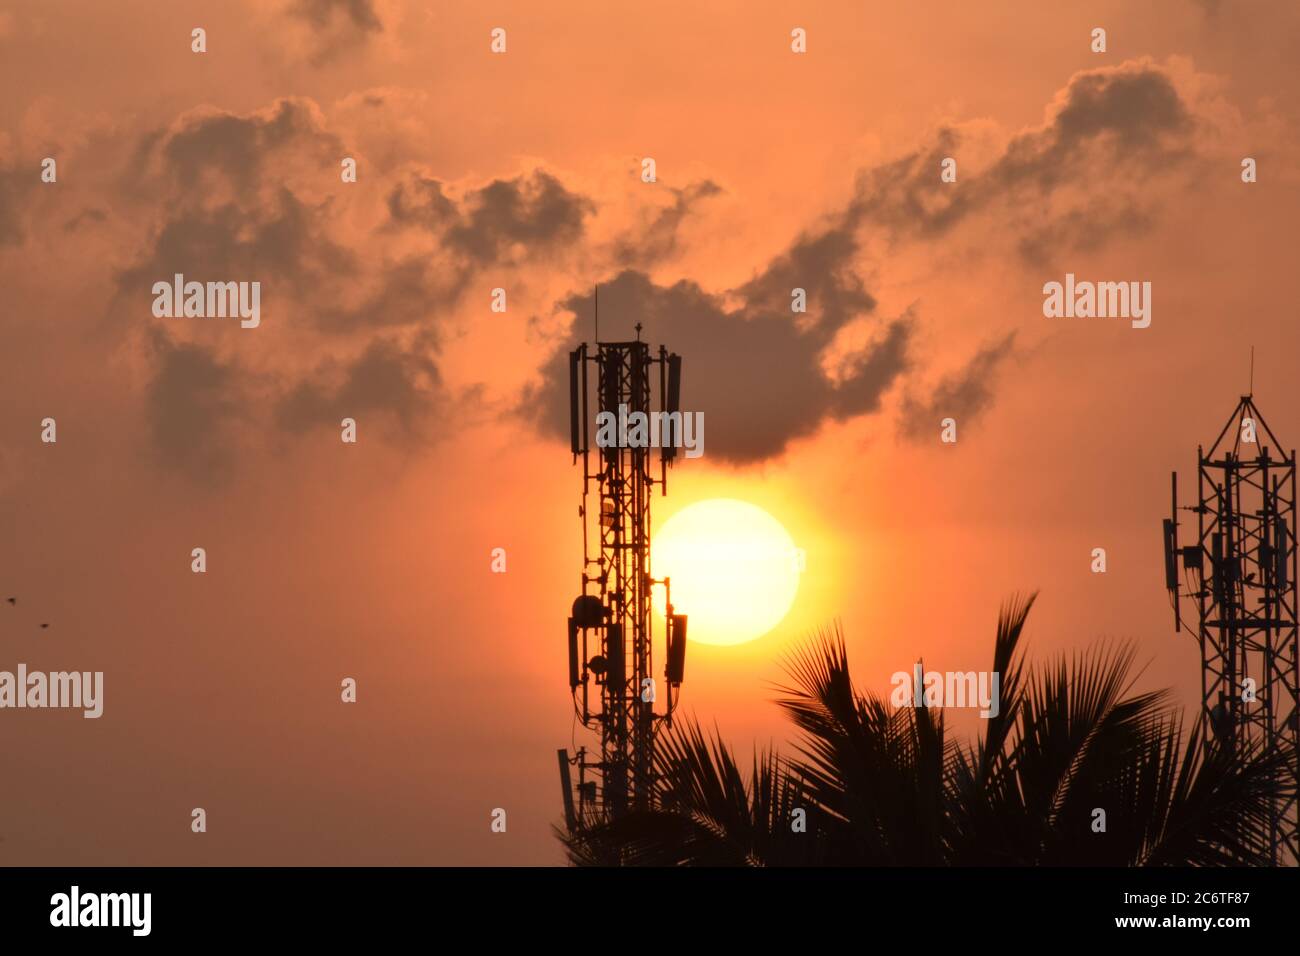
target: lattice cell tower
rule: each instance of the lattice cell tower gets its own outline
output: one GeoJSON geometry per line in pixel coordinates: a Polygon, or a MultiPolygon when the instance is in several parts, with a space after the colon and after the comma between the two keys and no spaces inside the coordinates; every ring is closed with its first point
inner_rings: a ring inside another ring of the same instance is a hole
{"type": "Polygon", "coordinates": [[[1164,522],[1166,582],[1174,609],[1176,630],[1182,630],[1181,598],[1192,599],[1202,661],[1202,712],[1207,744],[1212,737],[1234,752],[1289,747],[1292,756],[1266,826],[1243,837],[1269,852],[1275,865],[1297,860],[1296,746],[1300,679],[1297,654],[1296,452],[1284,455],[1281,443],[1267,425],[1250,395],[1245,395],[1208,453],[1198,446],[1198,503],[1180,509],[1196,516],[1180,523],[1195,530],[1194,542],[1180,546],[1176,472],[1172,475],[1171,517],[1164,522]]]}
{"type": "Polygon", "coordinates": [[[598,753],[581,746],[572,757],[563,749],[558,752],[566,821],[570,832],[654,805],[654,738],[659,725],[671,722],[683,678],[687,618],[673,612],[669,580],[650,576],[651,497],[656,483],[666,495],[666,474],[676,456],[681,430],[680,395],[681,359],[661,346],[653,354],[636,325],[636,341],[584,343],[571,352],[569,364],[571,452],[583,468],[582,524],[584,554],[580,596],[574,601],[568,623],[568,680],[578,720],[599,734],[598,753]],[[655,586],[665,587],[666,624],[663,679],[654,673],[651,595],[655,586]],[[592,416],[590,382],[595,378],[596,422],[612,414],[618,437],[610,443],[609,429],[597,429],[597,447],[590,446],[592,416]],[[636,413],[643,415],[647,427],[636,433],[636,413]],[[658,412],[651,392],[654,379],[658,386],[658,412]],[[656,450],[659,468],[652,467],[656,450]],[[577,787],[571,769],[577,768],[577,787]]]}

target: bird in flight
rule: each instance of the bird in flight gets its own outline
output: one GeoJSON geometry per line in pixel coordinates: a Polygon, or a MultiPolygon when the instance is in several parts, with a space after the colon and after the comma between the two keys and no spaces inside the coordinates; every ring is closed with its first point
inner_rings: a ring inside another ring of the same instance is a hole
{"type": "MultiPolygon", "coordinates": [[[[12,606],[16,606],[16,597],[11,596],[6,599],[8,604],[12,606]]],[[[41,629],[48,629],[50,625],[47,623],[41,623],[40,626],[41,629]]]]}

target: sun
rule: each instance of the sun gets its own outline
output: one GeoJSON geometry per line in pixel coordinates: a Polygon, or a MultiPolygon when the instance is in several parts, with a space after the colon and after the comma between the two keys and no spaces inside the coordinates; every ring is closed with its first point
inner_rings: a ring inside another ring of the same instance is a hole
{"type": "MultiPolygon", "coordinates": [[[[652,572],[656,578],[670,577],[674,612],[688,615],[688,638],[705,644],[734,645],[751,641],[769,632],[786,616],[794,601],[803,564],[800,553],[784,527],[766,511],[752,504],[734,499],[710,499],[690,505],[673,515],[652,537],[652,572]]],[[[657,610],[662,616],[665,602],[663,588],[655,588],[657,610]]]]}

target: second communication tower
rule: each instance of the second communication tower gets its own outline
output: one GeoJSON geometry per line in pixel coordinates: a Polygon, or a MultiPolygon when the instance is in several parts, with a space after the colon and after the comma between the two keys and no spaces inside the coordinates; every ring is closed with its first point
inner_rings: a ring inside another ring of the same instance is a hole
{"type": "Polygon", "coordinates": [[[1193,529],[1194,541],[1180,547],[1177,473],[1172,476],[1171,517],[1164,522],[1166,584],[1173,604],[1177,631],[1182,627],[1181,598],[1191,598],[1202,663],[1202,726],[1206,740],[1239,755],[1275,750],[1291,754],[1267,821],[1254,832],[1242,834],[1243,840],[1268,852],[1274,864],[1296,863],[1298,830],[1296,794],[1300,682],[1297,639],[1296,450],[1288,453],[1267,425],[1250,395],[1244,395],[1208,453],[1198,447],[1197,503],[1181,508],[1195,516],[1183,521],[1193,529]]]}

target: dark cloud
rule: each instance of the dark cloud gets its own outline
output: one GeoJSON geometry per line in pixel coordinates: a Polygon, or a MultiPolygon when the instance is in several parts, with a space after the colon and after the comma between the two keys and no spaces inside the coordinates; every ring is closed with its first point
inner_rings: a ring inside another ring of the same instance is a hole
{"type": "Polygon", "coordinates": [[[297,0],[291,6],[290,11],[292,15],[297,16],[318,27],[322,28],[330,25],[335,19],[343,19],[362,31],[375,32],[381,31],[383,27],[372,0],[297,0]]]}
{"type": "Polygon", "coordinates": [[[90,207],[83,210],[65,222],[64,226],[65,232],[77,232],[84,223],[99,223],[107,221],[108,215],[106,211],[94,207],[90,207]]]}
{"type": "MultiPolygon", "coordinates": [[[[860,249],[848,218],[840,215],[818,230],[802,235],[752,279],[724,295],[712,295],[690,280],[660,287],[640,272],[628,270],[600,288],[601,339],[632,338],[635,322],[642,322],[646,339],[684,355],[683,408],[705,413],[707,456],[741,465],[777,456],[794,440],[811,434],[827,420],[841,420],[878,410],[883,396],[909,365],[908,348],[916,320],[909,314],[891,321],[876,320],[870,345],[848,359],[846,372],[834,383],[822,370],[823,359],[839,332],[852,321],[874,317],[877,303],[853,268],[860,249]],[[795,289],[805,290],[807,314],[791,311],[795,289]]],[[[577,318],[568,337],[544,368],[542,385],[526,394],[534,415],[550,434],[564,435],[567,427],[567,354],[580,341],[591,337],[592,296],[573,296],[561,305],[577,318]]]]}
{"type": "Polygon", "coordinates": [[[936,133],[934,142],[901,158],[858,172],[855,196],[845,211],[846,226],[853,229],[866,222],[896,237],[932,237],[945,231],[971,211],[974,206],[968,182],[963,181],[961,189],[940,181],[940,165],[943,159],[957,153],[961,140],[959,133],[951,128],[942,128],[936,133]]]}
{"type": "Polygon", "coordinates": [[[779,312],[782,321],[790,321],[795,317],[790,309],[793,288],[802,288],[806,292],[809,316],[816,323],[810,334],[820,350],[845,323],[875,309],[876,303],[853,268],[859,247],[857,240],[847,221],[841,218],[819,231],[801,235],[786,252],[775,258],[761,273],[737,290],[746,300],[761,308],[779,312]]]}
{"type": "Polygon", "coordinates": [[[410,325],[423,326],[434,340],[439,334],[438,314],[442,307],[458,298],[468,281],[468,273],[462,269],[434,269],[425,257],[418,256],[386,264],[379,276],[374,290],[355,305],[347,306],[330,302],[322,303],[314,312],[316,327],[331,333],[375,330],[410,325]]]}
{"type": "Polygon", "coordinates": [[[582,243],[585,218],[594,210],[594,204],[585,197],[566,188],[556,177],[539,169],[512,179],[497,179],[458,198],[448,194],[443,182],[420,173],[412,174],[392,188],[385,199],[389,216],[385,230],[419,229],[432,234],[442,255],[432,262],[425,256],[386,265],[387,274],[377,291],[356,309],[326,309],[321,320],[328,327],[344,327],[361,323],[394,324],[426,318],[432,301],[454,306],[477,273],[488,267],[549,260],[582,243]]]}
{"type": "MultiPolygon", "coordinates": [[[[144,173],[133,195],[157,220],[144,223],[144,240],[134,262],[116,275],[119,310],[149,322],[154,377],[147,388],[146,413],[154,447],[166,462],[196,477],[221,478],[235,467],[237,447],[226,428],[241,408],[244,426],[277,428],[295,434],[348,417],[365,418],[372,433],[407,439],[428,435],[429,416],[446,397],[436,359],[441,334],[433,312],[456,295],[470,268],[458,246],[440,255],[390,258],[367,251],[368,240],[382,241],[383,235],[357,235],[340,216],[341,203],[329,194],[315,201],[306,198],[300,169],[318,163],[335,175],[342,144],[325,128],[312,102],[287,98],[248,115],[205,111],[184,116],[169,128],[143,136],[133,160],[144,173]],[[301,375],[296,364],[262,352],[256,373],[221,361],[213,350],[179,341],[201,328],[191,322],[167,331],[151,320],[152,284],[180,272],[189,281],[260,281],[262,322],[291,324],[297,341],[334,356],[301,375]],[[257,397],[273,396],[269,403],[249,400],[256,386],[257,397]]],[[[449,229],[483,225],[484,236],[538,236],[547,241],[564,232],[564,220],[552,208],[568,194],[544,173],[503,184],[517,191],[518,222],[485,214],[501,205],[498,189],[472,193],[447,224],[449,229]]],[[[392,217],[427,226],[440,186],[417,178],[389,202],[392,217]]]]}
{"type": "MultiPolygon", "coordinates": [[[[724,295],[710,295],[694,280],[661,287],[639,272],[627,271],[601,288],[602,338],[630,337],[632,324],[642,321],[648,341],[665,344],[684,355],[683,405],[705,413],[708,454],[734,463],[754,462],[779,455],[793,439],[812,433],[822,424],[878,410],[883,395],[912,365],[909,350],[916,317],[910,312],[890,322],[874,322],[872,344],[846,361],[847,372],[832,382],[822,365],[837,333],[851,321],[875,316],[876,302],[857,273],[860,235],[867,233],[897,240],[935,241],[979,213],[1027,260],[1042,262],[1061,249],[1095,249],[1118,233],[1149,227],[1152,217],[1141,196],[1156,172],[1189,156],[1192,118],[1167,74],[1148,63],[1138,63],[1075,74],[1047,124],[1018,135],[983,173],[959,175],[959,185],[940,181],[941,159],[960,154],[961,132],[943,128],[926,147],[860,174],[853,198],[820,229],[802,236],[750,281],[724,295]],[[791,289],[806,289],[809,311],[805,317],[790,313],[791,289]],[[1097,181],[1113,186],[1098,196],[1097,181]]],[[[935,413],[969,422],[992,404],[995,375],[1014,344],[1010,336],[980,351],[962,371],[942,380],[928,400],[905,396],[901,431],[912,436],[931,428],[935,413]]],[[[526,393],[525,409],[550,435],[566,434],[567,352],[590,334],[591,297],[575,296],[560,304],[577,318],[569,334],[544,367],[542,384],[526,393]]],[[[661,225],[671,235],[690,204],[710,192],[707,187],[682,194],[661,225]]]]}
{"type": "Polygon", "coordinates": [[[346,50],[364,45],[372,36],[383,31],[384,27],[373,0],[293,0],[288,9],[289,15],[309,25],[316,37],[317,47],[314,59],[318,64],[329,60],[346,50]]]}
{"type": "MultiPolygon", "coordinates": [[[[644,325],[643,338],[683,355],[682,408],[704,413],[706,456],[743,465],[779,455],[791,441],[814,432],[826,419],[842,419],[878,409],[882,396],[906,367],[912,323],[908,318],[878,324],[876,338],[842,382],[834,384],[821,372],[820,356],[838,328],[874,307],[874,302],[836,261],[825,261],[812,286],[827,293],[828,305],[811,307],[807,326],[792,321],[790,287],[781,288],[780,273],[800,258],[836,260],[844,251],[816,237],[796,246],[797,250],[737,293],[746,299],[740,308],[727,309],[721,296],[710,295],[691,281],[661,287],[640,272],[626,271],[599,287],[602,341],[632,339],[637,321],[644,325]]],[[[576,317],[570,334],[544,367],[542,383],[527,392],[523,410],[548,434],[567,437],[567,356],[580,340],[591,338],[592,294],[569,297],[562,306],[576,317]]]]}
{"type": "Polygon", "coordinates": [[[996,377],[1007,358],[1014,355],[1015,334],[1011,333],[1003,338],[984,347],[960,371],[942,378],[928,399],[920,400],[910,394],[904,397],[899,426],[900,433],[907,438],[918,441],[932,439],[938,435],[943,418],[953,418],[958,424],[959,429],[973,421],[993,404],[996,377]]]}
{"type": "Polygon", "coordinates": [[[0,168],[0,247],[21,244],[24,238],[24,208],[34,199],[34,190],[41,185],[39,164],[27,169],[16,165],[0,168]]]}
{"type": "Polygon", "coordinates": [[[572,244],[581,237],[584,216],[594,208],[588,200],[568,190],[554,177],[538,169],[529,177],[519,177],[509,181],[497,180],[469,195],[466,202],[467,212],[459,223],[447,231],[446,242],[453,248],[458,248],[473,259],[484,262],[500,259],[503,249],[514,243],[524,243],[530,250],[556,244],[572,244]]]}
{"type": "Polygon", "coordinates": [[[226,476],[232,464],[233,450],[231,428],[243,415],[241,397],[243,386],[242,376],[234,366],[220,362],[210,350],[197,345],[175,343],[163,331],[155,329],[150,334],[155,370],[145,392],[145,414],[153,449],[164,464],[207,483],[216,483],[226,476]]]}
{"type": "Polygon", "coordinates": [[[444,192],[443,184],[437,180],[417,174],[395,186],[389,194],[387,203],[390,219],[394,224],[418,226],[439,233],[457,221],[459,213],[455,204],[444,192]]]}
{"type": "Polygon", "coordinates": [[[243,115],[220,111],[202,111],[183,117],[175,127],[162,133],[154,133],[142,140],[141,151],[146,161],[160,165],[173,186],[187,195],[211,186],[213,177],[230,186],[238,197],[252,196],[267,178],[283,181],[287,169],[297,169],[311,162],[337,169],[340,158],[348,153],[339,138],[324,130],[319,112],[311,101],[300,98],[281,98],[266,109],[243,115]]]}
{"type": "Polygon", "coordinates": [[[160,212],[135,263],[117,276],[118,291],[135,312],[148,301],[151,284],[179,273],[194,281],[257,281],[262,284],[263,308],[269,317],[315,317],[318,301],[334,306],[333,281],[359,272],[358,257],[352,249],[335,241],[335,212],[332,200],[309,201],[289,186],[295,171],[313,163],[336,170],[343,145],[323,128],[316,105],[305,99],[279,99],[268,108],[243,115],[209,110],[183,116],[169,129],[143,137],[131,167],[145,169],[146,176],[129,186],[160,212]]]}
{"type": "Polygon", "coordinates": [[[1066,165],[1076,148],[1085,141],[1107,136],[1116,153],[1127,154],[1133,150],[1162,152],[1166,134],[1190,132],[1191,118],[1171,80],[1162,70],[1147,64],[1076,74],[1071,80],[1064,105],[1045,132],[1022,137],[1008,151],[1009,158],[1018,154],[1017,145],[1026,145],[1025,152],[1038,157],[1036,165],[1048,164],[1058,168],[1066,165]]]}
{"type": "Polygon", "coordinates": [[[989,168],[972,176],[959,171],[958,184],[942,183],[938,174],[944,157],[960,158],[961,134],[953,128],[942,128],[929,146],[860,174],[856,195],[845,216],[855,226],[884,227],[893,238],[934,239],[978,213],[998,215],[1003,232],[1027,234],[1014,241],[1021,254],[1041,260],[1056,248],[1089,249],[1151,215],[1143,203],[1149,177],[1190,157],[1193,120],[1169,77],[1154,65],[1139,63],[1075,74],[1064,93],[1059,108],[1046,125],[1017,135],[989,168]],[[1092,188],[1099,179],[1111,185],[1109,200],[1100,205],[1092,188]],[[1087,222],[1081,234],[1071,226],[1087,222]]]}
{"type": "Polygon", "coordinates": [[[582,239],[585,217],[595,210],[592,201],[567,189],[557,178],[540,169],[509,180],[498,179],[466,194],[459,204],[447,197],[440,182],[418,175],[395,187],[388,197],[389,216],[395,225],[419,226],[438,234],[443,248],[469,262],[482,265],[525,258],[540,258],[553,250],[574,245],[582,239]]]}
{"type": "Polygon", "coordinates": [[[407,436],[421,433],[428,417],[438,406],[443,395],[439,369],[420,342],[410,348],[390,339],[377,339],[359,357],[343,367],[325,366],[285,395],[277,405],[276,418],[281,427],[292,432],[303,432],[319,426],[337,427],[344,416],[356,419],[360,430],[367,416],[375,416],[407,436]]]}
{"type": "Polygon", "coordinates": [[[1045,268],[1050,266],[1052,258],[1062,249],[1090,252],[1102,248],[1117,231],[1130,238],[1140,237],[1155,227],[1155,216],[1151,211],[1121,198],[1101,196],[1084,201],[1080,205],[1044,219],[1041,223],[1025,223],[1016,242],[1016,250],[1027,264],[1045,268]]]}
{"type": "Polygon", "coordinates": [[[649,266],[665,260],[677,251],[680,225],[702,200],[721,194],[722,188],[710,180],[703,180],[681,188],[672,188],[673,203],[654,212],[650,220],[616,240],[614,244],[613,258],[622,267],[649,266]]]}
{"type": "Polygon", "coordinates": [[[351,251],[332,242],[325,231],[325,209],[305,204],[285,187],[274,191],[265,205],[240,206],[230,202],[213,208],[177,207],[154,234],[143,257],[133,266],[118,274],[118,291],[138,308],[153,301],[149,290],[154,282],[168,280],[177,272],[194,281],[261,281],[263,314],[298,317],[304,304],[310,303],[321,279],[353,273],[357,265],[351,251]]]}
{"type": "MultiPolygon", "coordinates": [[[[948,186],[938,179],[940,159],[961,153],[961,132],[944,128],[921,150],[863,173],[847,204],[735,288],[714,293],[691,278],[660,286],[639,269],[626,268],[601,288],[602,338],[628,337],[639,320],[647,338],[685,356],[684,407],[705,413],[707,455],[726,462],[747,463],[770,459],[826,423],[874,412],[917,359],[911,353],[916,315],[882,318],[861,274],[861,236],[934,242],[977,215],[1025,259],[1044,263],[1059,249],[1099,248],[1115,233],[1151,222],[1148,208],[1135,199],[1163,167],[1188,155],[1192,118],[1166,74],[1147,63],[1076,74],[1046,124],[1017,135],[991,165],[948,186]],[[840,333],[852,322],[870,343],[845,357],[840,333]],[[808,312],[792,314],[791,294],[805,289],[808,312]],[[834,377],[824,370],[831,354],[841,361],[834,377]]],[[[346,235],[329,200],[313,203],[296,194],[284,172],[312,162],[336,163],[343,150],[310,101],[288,99],[252,114],[199,113],[142,142],[141,155],[168,188],[170,201],[139,263],[119,276],[120,287],[144,294],[152,282],[180,271],[195,279],[263,279],[266,316],[287,299],[275,283],[294,291],[293,308],[323,331],[356,335],[350,364],[326,364],[301,383],[284,385],[274,418],[289,432],[370,413],[412,435],[444,397],[437,362],[440,331],[435,310],[453,303],[483,268],[548,261],[583,243],[594,203],[542,168],[461,193],[428,174],[411,174],[388,191],[385,231],[425,231],[438,244],[434,254],[370,261],[330,237],[346,235]],[[338,276],[347,276],[349,296],[339,295],[338,276]]],[[[906,393],[900,430],[911,435],[938,410],[967,422],[991,405],[996,374],[1012,344],[1010,338],[982,350],[963,371],[942,380],[928,399],[906,393]]],[[[548,433],[562,438],[567,428],[567,352],[591,332],[592,295],[584,290],[556,305],[574,320],[526,397],[524,413],[548,433]]],[[[619,264],[660,261],[676,251],[681,222],[720,188],[707,179],[673,191],[670,205],[648,213],[636,239],[629,233],[599,253],[619,264]]]]}

